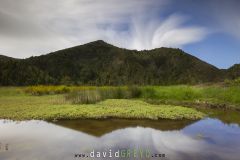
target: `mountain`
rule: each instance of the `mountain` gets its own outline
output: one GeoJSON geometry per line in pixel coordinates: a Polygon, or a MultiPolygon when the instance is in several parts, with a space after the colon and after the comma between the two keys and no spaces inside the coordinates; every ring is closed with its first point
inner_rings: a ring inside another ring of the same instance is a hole
{"type": "Polygon", "coordinates": [[[101,40],[54,52],[44,55],[22,59],[16,59],[4,56],[0,56],[0,85],[24,85],[47,84],[62,84],[107,85],[126,85],[130,84],[151,85],[185,84],[191,84],[220,81],[224,79],[223,71],[179,49],[167,48],[161,48],[150,50],[139,51],[120,48],[116,47],[101,40]]]}
{"type": "Polygon", "coordinates": [[[7,57],[9,56],[0,55],[0,61],[3,62],[13,60],[15,58],[7,57]]]}
{"type": "Polygon", "coordinates": [[[227,76],[231,79],[235,79],[239,77],[240,77],[240,64],[236,64],[234,65],[227,70],[227,76]]]}

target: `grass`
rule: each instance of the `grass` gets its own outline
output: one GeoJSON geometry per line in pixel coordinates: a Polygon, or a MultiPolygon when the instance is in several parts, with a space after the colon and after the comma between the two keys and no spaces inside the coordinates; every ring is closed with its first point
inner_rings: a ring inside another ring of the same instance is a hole
{"type": "Polygon", "coordinates": [[[94,90],[98,89],[105,90],[109,90],[119,88],[123,89],[127,89],[127,87],[123,87],[105,86],[99,86],[101,87],[93,86],[67,86],[63,85],[59,86],[47,85],[36,85],[38,86],[33,86],[25,87],[23,90],[25,93],[38,96],[41,95],[46,95],[61,94],[65,93],[81,91],[88,90],[94,90]]]}
{"type": "MultiPolygon", "coordinates": [[[[185,85],[167,86],[149,86],[135,87],[137,86],[130,87],[124,86],[120,87],[104,86],[99,87],[93,86],[38,86],[26,87],[22,89],[26,93],[30,95],[53,95],[58,94],[69,93],[65,98],[73,103],[81,104],[82,103],[95,103],[107,99],[121,99],[140,98],[152,103],[176,104],[185,104],[186,102],[194,104],[213,104],[221,106],[222,105],[233,107],[240,109],[240,85],[236,85],[234,82],[235,85],[230,85],[228,84],[224,86],[217,85],[205,86],[189,86],[185,85]]],[[[3,92],[8,92],[9,88],[5,88],[3,92]]]]}
{"type": "Polygon", "coordinates": [[[202,117],[205,115],[192,108],[181,107],[184,106],[189,106],[208,107],[217,106],[225,108],[229,108],[240,109],[240,86],[236,85],[222,86],[218,85],[204,86],[195,86],[180,85],[176,86],[153,86],[131,87],[124,86],[120,87],[102,86],[103,87],[89,86],[43,86],[21,87],[0,87],[0,118],[20,120],[31,119],[45,119],[49,120],[56,119],[101,118],[115,117],[118,118],[137,118],[158,119],[162,118],[169,119],[197,119],[202,117]]]}
{"type": "Polygon", "coordinates": [[[67,86],[46,86],[41,85],[37,86],[31,86],[24,89],[25,92],[33,95],[44,95],[57,94],[61,94],[70,92],[71,88],[67,86]]]}
{"type": "Polygon", "coordinates": [[[202,118],[204,114],[194,109],[180,106],[166,105],[155,105],[144,102],[142,100],[132,99],[109,99],[99,102],[95,104],[73,104],[65,100],[65,95],[60,94],[54,95],[33,96],[20,91],[25,89],[23,88],[7,88],[3,87],[5,88],[0,88],[0,119],[26,120],[31,119],[42,119],[46,120],[63,119],[68,119],[91,118],[95,119],[106,118],[117,118],[140,119],[193,119],[191,120],[202,118]]]}
{"type": "Polygon", "coordinates": [[[69,101],[74,104],[92,104],[108,99],[128,99],[139,98],[141,94],[141,92],[140,88],[136,87],[108,87],[101,88],[103,87],[98,87],[98,88],[86,90],[87,89],[81,90],[77,90],[73,91],[65,96],[65,98],[68,102],[69,101]]]}
{"type": "Polygon", "coordinates": [[[208,106],[224,106],[228,108],[240,109],[240,86],[228,86],[230,87],[222,86],[192,86],[181,85],[177,86],[153,86],[143,87],[143,89],[141,97],[145,99],[147,102],[157,104],[182,104],[190,103],[188,104],[203,106],[203,105],[208,106]]]}
{"type": "Polygon", "coordinates": [[[83,91],[71,92],[71,93],[66,95],[65,98],[67,101],[71,101],[72,104],[93,104],[104,100],[102,96],[99,94],[101,93],[97,91],[99,90],[81,90],[83,91]]]}

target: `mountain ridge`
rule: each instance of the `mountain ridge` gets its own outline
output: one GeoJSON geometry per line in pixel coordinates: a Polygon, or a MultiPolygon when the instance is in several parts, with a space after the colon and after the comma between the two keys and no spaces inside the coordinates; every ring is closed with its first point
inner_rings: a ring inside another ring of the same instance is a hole
{"type": "Polygon", "coordinates": [[[150,50],[144,50],[140,51],[121,48],[112,45],[102,40],[95,41],[69,48],[60,50],[43,55],[31,57],[24,59],[17,59],[9,57],[8,58],[0,56],[0,85],[25,85],[48,84],[67,84],[90,85],[127,85],[131,84],[148,85],[188,84],[192,84],[201,83],[222,81],[226,76],[226,72],[212,65],[207,63],[194,56],[187,53],[180,49],[167,48],[163,47],[150,50]]]}

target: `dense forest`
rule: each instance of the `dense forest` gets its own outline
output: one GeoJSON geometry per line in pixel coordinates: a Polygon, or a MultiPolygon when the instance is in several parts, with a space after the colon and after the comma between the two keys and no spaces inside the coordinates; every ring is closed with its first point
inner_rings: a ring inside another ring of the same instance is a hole
{"type": "Polygon", "coordinates": [[[182,84],[193,84],[209,82],[217,82],[222,81],[227,78],[233,79],[240,76],[240,65],[235,65],[227,70],[221,70],[179,49],[165,48],[161,48],[150,50],[138,51],[119,48],[100,40],[86,44],[58,51],[44,55],[22,59],[17,59],[4,56],[0,56],[0,85],[8,85],[19,86],[26,85],[49,84],[84,85],[129,85],[133,84],[146,85],[159,85],[182,84]]]}

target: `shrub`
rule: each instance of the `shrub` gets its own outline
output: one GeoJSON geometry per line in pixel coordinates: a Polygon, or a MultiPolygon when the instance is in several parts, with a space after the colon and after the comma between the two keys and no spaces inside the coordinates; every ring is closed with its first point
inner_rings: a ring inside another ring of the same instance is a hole
{"type": "Polygon", "coordinates": [[[70,87],[64,86],[46,86],[40,85],[38,86],[33,86],[27,87],[24,91],[27,93],[34,95],[41,95],[56,94],[61,94],[70,92],[70,87]]]}

